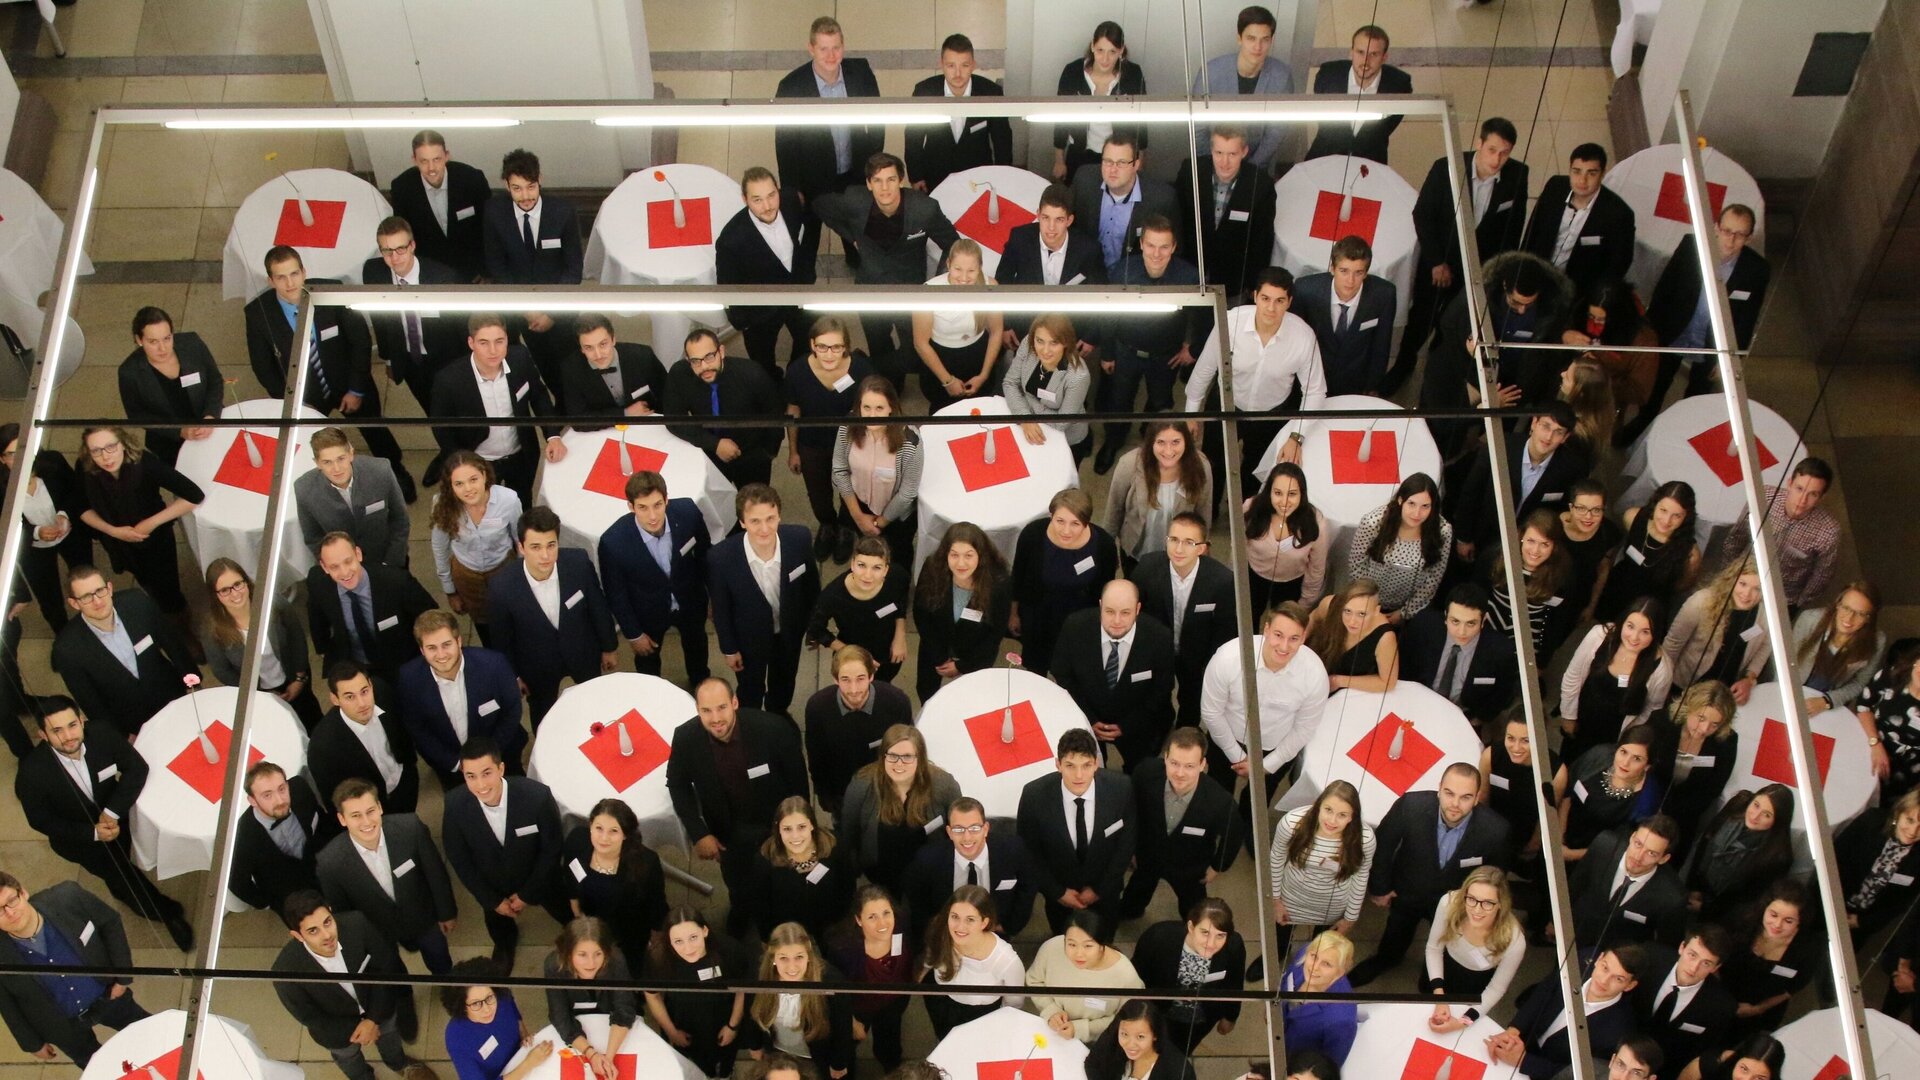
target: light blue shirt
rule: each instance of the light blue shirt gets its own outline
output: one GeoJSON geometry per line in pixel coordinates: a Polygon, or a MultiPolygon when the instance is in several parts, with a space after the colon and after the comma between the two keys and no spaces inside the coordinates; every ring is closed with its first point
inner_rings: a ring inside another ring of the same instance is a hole
{"type": "Polygon", "coordinates": [[[957,620],[961,617],[961,613],[968,608],[972,600],[973,590],[952,586],[952,618],[957,620]]]}
{"type": "MultiPolygon", "coordinates": [[[[846,174],[854,168],[851,156],[851,128],[846,125],[833,125],[829,129],[833,142],[836,174],[846,174]]],[[[811,69],[820,98],[849,98],[843,67],[840,78],[830,84],[822,79],[817,69],[811,69]]]]}
{"type": "Polygon", "coordinates": [[[113,629],[109,631],[102,631],[90,621],[85,622],[103,644],[127,670],[131,674],[138,678],[138,656],[124,622],[116,611],[113,629]]]}
{"type": "Polygon", "coordinates": [[[1440,866],[1444,867],[1452,862],[1471,818],[1471,811],[1458,824],[1451,828],[1447,827],[1443,816],[1436,814],[1436,839],[1440,866]]]}
{"type": "MultiPolygon", "coordinates": [[[[1667,344],[1683,348],[1703,348],[1711,345],[1711,326],[1708,311],[1710,291],[1703,287],[1700,291],[1695,310],[1686,326],[1675,339],[1667,344]]],[[[1716,265],[1716,278],[1723,284],[1728,281],[1734,266],[1734,260],[1723,260],[1716,265]]],[[[1686,358],[1689,363],[1705,361],[1711,358],[1691,356],[1686,358]]]]}
{"type": "Polygon", "coordinates": [[[456,558],[469,570],[485,574],[499,566],[514,553],[515,528],[523,509],[518,494],[504,484],[496,483],[489,488],[488,499],[480,521],[476,523],[468,516],[464,508],[460,511],[458,534],[450,535],[436,526],[431,529],[430,540],[439,580],[444,593],[451,597],[456,591],[451,572],[451,559],[456,558]]]}
{"type": "MultiPolygon", "coordinates": [[[[290,327],[297,327],[298,309],[297,304],[291,304],[279,297],[276,292],[275,300],[280,306],[288,322],[290,327]]],[[[318,348],[318,328],[316,320],[313,329],[313,336],[314,347],[318,348]]]]}
{"type": "Polygon", "coordinates": [[[1527,499],[1540,480],[1553,456],[1552,452],[1537,465],[1533,464],[1529,453],[1523,444],[1520,456],[1520,487],[1519,498],[1521,502],[1527,499]]]}
{"type": "Polygon", "coordinates": [[[1125,198],[1116,199],[1103,184],[1101,188],[1099,235],[1107,270],[1110,278],[1114,277],[1124,254],[1128,227],[1132,219],[1133,207],[1142,201],[1142,186],[1137,177],[1133,187],[1125,198]]]}
{"type": "Polygon", "coordinates": [[[357,606],[371,632],[376,633],[374,611],[371,594],[369,576],[364,572],[360,575],[357,585],[351,589],[341,586],[336,582],[336,589],[345,619],[349,636],[356,644],[357,659],[365,662],[372,656],[373,641],[359,641],[358,624],[349,606],[357,606]]]}
{"type": "MultiPolygon", "coordinates": [[[[635,520],[635,526],[645,547],[664,575],[671,579],[671,569],[674,546],[670,521],[664,522],[660,535],[656,536],[645,529],[635,520]]],[[[675,597],[671,602],[671,610],[677,612],[680,607],[675,597]]]]}

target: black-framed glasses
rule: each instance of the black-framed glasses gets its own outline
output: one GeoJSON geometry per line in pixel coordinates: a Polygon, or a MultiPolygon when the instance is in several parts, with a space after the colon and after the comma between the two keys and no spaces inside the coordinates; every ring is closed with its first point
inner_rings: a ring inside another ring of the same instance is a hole
{"type": "Polygon", "coordinates": [[[1468,896],[1464,896],[1463,901],[1464,905],[1470,909],[1479,910],[1492,910],[1497,908],[1499,903],[1498,899],[1485,899],[1468,896]]]}
{"type": "Polygon", "coordinates": [[[887,764],[915,764],[918,760],[918,755],[914,753],[908,753],[904,754],[889,752],[883,755],[887,764]]]}
{"type": "Polygon", "coordinates": [[[824,345],[815,343],[811,348],[814,353],[825,356],[837,356],[846,354],[849,350],[845,344],[835,345],[824,345]]]}
{"type": "Polygon", "coordinates": [[[700,356],[687,355],[682,358],[691,365],[702,366],[715,362],[720,358],[717,350],[700,356]]]}
{"type": "Polygon", "coordinates": [[[244,579],[227,586],[216,588],[216,595],[225,598],[232,598],[242,594],[249,588],[248,584],[244,579]]]}
{"type": "Polygon", "coordinates": [[[89,447],[87,451],[90,457],[97,458],[106,457],[109,453],[121,450],[123,446],[122,442],[116,441],[96,447],[89,447]]]}
{"type": "Polygon", "coordinates": [[[381,256],[385,257],[398,255],[406,252],[412,249],[415,244],[411,241],[402,245],[393,247],[379,246],[378,250],[381,256]]]}
{"type": "Polygon", "coordinates": [[[83,594],[77,595],[73,599],[82,604],[92,603],[106,598],[111,593],[111,585],[109,584],[83,594]]]}
{"type": "Polygon", "coordinates": [[[490,1008],[497,1004],[497,995],[490,992],[481,999],[468,1001],[465,1007],[470,1012],[475,1012],[490,1008]]]}

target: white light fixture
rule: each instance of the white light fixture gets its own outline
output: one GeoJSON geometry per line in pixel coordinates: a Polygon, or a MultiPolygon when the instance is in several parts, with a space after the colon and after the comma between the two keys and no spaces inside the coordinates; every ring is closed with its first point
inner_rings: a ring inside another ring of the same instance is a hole
{"type": "Polygon", "coordinates": [[[178,119],[166,121],[164,127],[175,130],[286,130],[415,129],[429,124],[438,129],[483,128],[503,128],[520,125],[520,120],[503,117],[450,117],[417,115],[370,117],[322,116],[263,118],[220,117],[178,119]]]}
{"type": "Polygon", "coordinates": [[[543,297],[538,294],[528,294],[504,303],[494,302],[505,298],[495,296],[484,301],[466,302],[372,300],[347,303],[352,310],[372,314],[401,314],[424,310],[462,312],[529,311],[556,312],[602,312],[628,314],[687,312],[715,312],[725,310],[721,303],[697,301],[601,301],[543,297]]]}
{"type": "Polygon", "coordinates": [[[674,128],[755,126],[792,127],[844,126],[849,124],[924,126],[951,124],[953,117],[935,113],[893,113],[858,110],[837,110],[830,112],[817,109],[754,112],[721,108],[704,112],[683,112],[669,108],[660,110],[658,116],[639,113],[597,117],[592,122],[598,127],[670,127],[674,128]]]}
{"type": "Polygon", "coordinates": [[[1289,111],[1285,110],[1161,110],[1128,111],[1114,108],[1035,113],[1024,118],[1033,123],[1076,124],[1122,121],[1130,123],[1184,123],[1190,119],[1197,123],[1329,123],[1353,121],[1376,121],[1384,118],[1385,113],[1346,110],[1289,111]]]}
{"type": "Polygon", "coordinates": [[[825,301],[801,305],[803,310],[816,312],[889,313],[919,312],[1086,313],[1109,314],[1163,314],[1178,311],[1183,305],[1167,302],[1142,301],[1084,302],[983,298],[969,301],[892,300],[886,301],[825,301]]]}

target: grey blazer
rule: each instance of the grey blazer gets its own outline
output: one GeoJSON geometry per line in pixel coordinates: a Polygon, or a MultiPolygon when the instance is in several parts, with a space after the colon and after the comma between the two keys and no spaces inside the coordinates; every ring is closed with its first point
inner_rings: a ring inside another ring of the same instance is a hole
{"type": "MultiPolygon", "coordinates": [[[[1148,477],[1141,464],[1150,450],[1137,446],[1120,455],[1113,471],[1101,526],[1117,538],[1121,552],[1131,557],[1139,556],[1148,515],[1148,477]]],[[[1213,505],[1211,465],[1203,457],[1201,461],[1206,480],[1192,499],[1181,497],[1172,506],[1171,513],[1194,511],[1207,518],[1213,505]]]]}
{"type": "MultiPolygon", "coordinates": [[[[1886,633],[1876,630],[1874,651],[1866,661],[1847,670],[1844,678],[1824,693],[1836,708],[1853,708],[1886,654],[1888,643],[1886,633]]],[[[1819,647],[1814,636],[1826,608],[1810,608],[1801,612],[1794,621],[1792,630],[1793,667],[1798,675],[1811,671],[1814,649],[1819,647]]],[[[1783,677],[1776,666],[1775,679],[1783,677]]]]}
{"type": "MultiPolygon", "coordinates": [[[[1663,651],[1672,667],[1672,685],[1677,688],[1690,687],[1719,654],[1725,637],[1726,623],[1723,611],[1709,609],[1712,599],[1707,589],[1702,588],[1687,599],[1674,618],[1663,644],[1663,651]]],[[[1770,643],[1764,633],[1755,633],[1748,639],[1743,651],[1742,672],[1763,672],[1771,658],[1770,643]]]]}
{"type": "MultiPolygon", "coordinates": [[[[841,810],[835,823],[835,833],[841,844],[845,845],[848,861],[860,872],[865,873],[875,865],[879,856],[878,835],[879,803],[864,768],[850,782],[841,804],[841,810]]],[[[960,787],[951,774],[936,765],[929,765],[932,772],[931,805],[943,819],[947,807],[962,795],[960,787]]]]}
{"type": "Polygon", "coordinates": [[[297,478],[293,487],[297,514],[304,544],[316,553],[322,538],[331,531],[347,532],[361,548],[366,560],[403,568],[408,565],[409,514],[407,504],[388,461],[368,455],[354,457],[350,510],[318,468],[297,478]]]}
{"type": "MultiPolygon", "coordinates": [[[[1211,58],[1202,70],[1195,73],[1192,89],[1194,96],[1238,97],[1237,52],[1211,58]]],[[[1246,125],[1250,147],[1249,160],[1259,167],[1270,170],[1281,149],[1288,126],[1282,124],[1246,125]]],[[[1256,78],[1254,96],[1285,95],[1294,93],[1290,66],[1269,54],[1256,78]]],[[[1196,159],[1210,153],[1210,133],[1206,125],[1198,125],[1196,129],[1196,159]]]]}
{"type": "Polygon", "coordinates": [[[1065,362],[1053,375],[1047,387],[1055,396],[1055,400],[1049,401],[1027,391],[1026,384],[1040,361],[1031,351],[1029,334],[1006,367],[1002,389],[1009,413],[1023,416],[1030,415],[1059,427],[1069,444],[1077,444],[1087,437],[1090,428],[1083,418],[1092,374],[1084,362],[1077,364],[1065,362]]]}
{"type": "MultiPolygon", "coordinates": [[[[311,684],[308,638],[299,618],[285,605],[273,605],[267,629],[269,647],[282,666],[290,682],[297,677],[311,684]]],[[[210,667],[222,684],[237,687],[246,643],[244,639],[229,646],[216,641],[209,624],[203,621],[198,634],[210,667]]]]}

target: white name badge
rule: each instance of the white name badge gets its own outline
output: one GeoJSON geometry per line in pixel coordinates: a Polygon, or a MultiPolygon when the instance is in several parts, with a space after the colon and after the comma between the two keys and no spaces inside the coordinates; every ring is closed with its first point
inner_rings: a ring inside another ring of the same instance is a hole
{"type": "Polygon", "coordinates": [[[486,716],[498,711],[499,707],[498,703],[496,699],[489,699],[479,705],[476,711],[477,715],[482,716],[486,716]]]}
{"type": "Polygon", "coordinates": [[[1545,606],[1549,608],[1555,608],[1559,606],[1564,602],[1564,598],[1559,596],[1554,596],[1549,598],[1545,602],[1545,606]]]}
{"type": "Polygon", "coordinates": [[[90,943],[90,941],[95,932],[95,926],[94,922],[90,921],[85,924],[79,936],[79,942],[83,947],[90,943]]]}
{"type": "Polygon", "coordinates": [[[574,1002],[572,1007],[574,1012],[593,1012],[597,1007],[597,1001],[587,1000],[589,1001],[578,1001],[574,1002]]]}
{"type": "Polygon", "coordinates": [[[530,388],[531,382],[521,384],[516,390],[514,394],[515,401],[520,400],[525,398],[530,388]]]}
{"type": "Polygon", "coordinates": [[[1583,236],[1579,238],[1579,245],[1585,247],[1599,246],[1603,242],[1603,237],[1598,235],[1592,236],[1583,236]]]}
{"type": "Polygon", "coordinates": [[[401,877],[412,871],[415,867],[416,863],[412,858],[392,869],[393,876],[397,878],[401,877]]]}
{"type": "Polygon", "coordinates": [[[1003,879],[995,884],[995,892],[1014,890],[1017,884],[1017,879],[1003,879]]]}
{"type": "Polygon", "coordinates": [[[356,969],[356,973],[364,973],[369,965],[371,957],[370,955],[363,958],[359,965],[356,969]]]}
{"type": "Polygon", "coordinates": [[[1542,497],[1542,501],[1560,501],[1564,499],[1565,492],[1547,492],[1542,497]]]}
{"type": "MultiPolygon", "coordinates": [[[[1124,827],[1125,819],[1118,819],[1113,822],[1103,830],[1103,836],[1110,837],[1114,835],[1124,827]]],[[[1905,884],[1911,884],[1911,878],[1909,878],[1905,884]]],[[[1897,879],[1901,875],[1895,875],[1897,884],[1897,879]]]]}
{"type": "Polygon", "coordinates": [[[562,248],[562,238],[554,237],[556,238],[545,238],[540,241],[540,247],[545,250],[558,250],[562,248]]]}
{"type": "Polygon", "coordinates": [[[1084,1001],[1084,1006],[1089,1012],[1098,1013],[1103,1013],[1107,1011],[1110,1003],[1108,999],[1100,998],[1086,998],[1084,1001]]]}
{"type": "Polygon", "coordinates": [[[789,581],[798,581],[807,570],[806,564],[802,564],[794,568],[788,573],[787,577],[789,581]]]}
{"type": "Polygon", "coordinates": [[[1148,681],[1153,677],[1153,673],[1150,669],[1146,671],[1138,672],[1131,675],[1129,681],[1132,683],[1139,683],[1148,681]]]}
{"type": "Polygon", "coordinates": [[[1510,790],[1510,780],[1506,777],[1496,773],[1489,774],[1488,779],[1493,786],[1504,790],[1510,790]]]}
{"type": "Polygon", "coordinates": [[[811,884],[817,884],[825,878],[829,872],[829,866],[825,863],[817,863],[813,869],[806,876],[807,882],[811,884]]]}
{"type": "Polygon", "coordinates": [[[1470,868],[1482,865],[1484,861],[1484,857],[1468,857],[1459,859],[1459,868],[1470,868]]]}
{"type": "Polygon", "coordinates": [[[1074,564],[1074,570],[1077,575],[1081,575],[1092,570],[1095,565],[1095,560],[1093,556],[1087,556],[1074,564]]]}
{"type": "Polygon", "coordinates": [[[584,599],[584,592],[581,590],[577,590],[565,600],[563,606],[568,609],[572,609],[584,599]]]}
{"type": "Polygon", "coordinates": [[[1496,677],[1484,676],[1472,677],[1471,681],[1473,685],[1494,685],[1497,681],[1496,677]]]}
{"type": "Polygon", "coordinates": [[[1245,210],[1229,210],[1227,216],[1229,221],[1242,222],[1247,222],[1249,219],[1249,212],[1245,210]]]}
{"type": "Polygon", "coordinates": [[[1576,798],[1582,802],[1586,801],[1588,797],[1588,792],[1583,781],[1576,781],[1573,786],[1573,792],[1576,798]]]}
{"type": "Polygon", "coordinates": [[[880,747],[882,743],[883,739],[876,738],[868,743],[867,745],[869,749],[876,749],[880,747]]]}
{"type": "Polygon", "coordinates": [[[153,645],[153,639],[151,635],[147,635],[142,637],[139,641],[135,642],[133,647],[136,654],[142,654],[153,645]]]}
{"type": "Polygon", "coordinates": [[[394,615],[378,621],[376,624],[376,630],[381,630],[392,629],[398,625],[398,616],[394,615]]]}
{"type": "Polygon", "coordinates": [[[1771,969],[1771,974],[1784,978],[1793,978],[1797,976],[1797,969],[1778,964],[1774,964],[1771,969]]]}
{"type": "Polygon", "coordinates": [[[1363,331],[1371,329],[1378,325],[1380,319],[1374,318],[1363,322],[1359,325],[1358,329],[1363,331]]]}
{"type": "Polygon", "coordinates": [[[890,955],[897,957],[902,955],[904,950],[904,934],[900,933],[896,933],[891,936],[890,955]]]}
{"type": "Polygon", "coordinates": [[[1647,923],[1647,916],[1641,913],[1629,910],[1624,910],[1620,913],[1629,921],[1644,925],[1647,923]]]}
{"type": "Polygon", "coordinates": [[[1504,212],[1512,208],[1515,204],[1515,200],[1510,199],[1498,204],[1495,209],[1495,212],[1504,212]]]}
{"type": "Polygon", "coordinates": [[[1749,627],[1740,633],[1740,638],[1745,641],[1751,641],[1757,638],[1761,633],[1763,629],[1758,623],[1749,627]]]}
{"type": "Polygon", "coordinates": [[[969,133],[977,133],[986,130],[989,121],[981,120],[970,125],[967,129],[969,133]]]}
{"type": "Polygon", "coordinates": [[[1206,831],[1203,827],[1193,826],[1182,826],[1181,831],[1183,835],[1198,836],[1205,837],[1206,831]]]}
{"type": "Polygon", "coordinates": [[[1751,299],[1751,292],[1748,290],[1732,290],[1729,295],[1730,301],[1743,301],[1751,299]]]}
{"type": "Polygon", "coordinates": [[[326,341],[338,336],[340,331],[338,325],[334,325],[321,328],[318,335],[320,341],[326,341]]]}
{"type": "Polygon", "coordinates": [[[1704,1034],[1705,1030],[1703,1026],[1684,1022],[1679,1025],[1679,1029],[1683,1032],[1695,1035],[1704,1034]]]}
{"type": "Polygon", "coordinates": [[[529,824],[515,829],[513,834],[517,837],[521,837],[534,835],[538,832],[539,828],[538,824],[529,824]]]}
{"type": "Polygon", "coordinates": [[[578,858],[569,860],[568,868],[577,881],[584,881],[586,876],[586,872],[578,858]]]}
{"type": "Polygon", "coordinates": [[[1043,387],[1037,390],[1036,393],[1039,399],[1050,404],[1058,404],[1058,396],[1053,390],[1043,387]]]}
{"type": "Polygon", "coordinates": [[[1078,273],[1062,284],[1067,285],[1076,285],[1084,283],[1085,279],[1084,273],[1078,273]]]}
{"type": "Polygon", "coordinates": [[[832,384],[832,389],[839,392],[843,392],[851,387],[854,381],[850,374],[844,374],[832,384]]]}
{"type": "Polygon", "coordinates": [[[959,615],[960,620],[970,622],[979,623],[983,621],[983,614],[980,610],[971,608],[964,608],[959,615]]]}
{"type": "Polygon", "coordinates": [[[629,395],[630,400],[638,400],[651,391],[651,385],[647,384],[632,390],[629,395]]]}
{"type": "Polygon", "coordinates": [[[1909,887],[1913,885],[1915,880],[1913,875],[1909,874],[1895,873],[1890,875],[1889,879],[1892,884],[1904,887],[1909,887]]]}
{"type": "Polygon", "coordinates": [[[1622,675],[1617,678],[1617,685],[1621,688],[1627,688],[1630,683],[1631,675],[1622,675]]]}
{"type": "Polygon", "coordinates": [[[480,1056],[484,1059],[491,1057],[500,1044],[496,1036],[489,1036],[479,1049],[480,1056]]]}
{"type": "Polygon", "coordinates": [[[762,763],[749,768],[746,774],[749,778],[758,778],[770,775],[770,765],[762,763]]]}
{"type": "Polygon", "coordinates": [[[909,242],[918,239],[926,239],[926,233],[923,229],[907,235],[904,240],[909,242]]]}
{"type": "Polygon", "coordinates": [[[1631,561],[1638,565],[1645,563],[1646,556],[1640,548],[1631,546],[1624,549],[1625,556],[1631,561]]]}
{"type": "Polygon", "coordinates": [[[1714,766],[1717,760],[1715,755],[1694,755],[1692,759],[1692,763],[1695,767],[1706,768],[1710,768],[1714,766]]]}
{"type": "Polygon", "coordinates": [[[179,379],[179,383],[182,388],[186,388],[198,385],[202,382],[202,375],[198,372],[188,372],[181,375],[179,379]]]}
{"type": "Polygon", "coordinates": [[[680,547],[679,552],[683,556],[689,554],[695,547],[697,543],[697,536],[691,537],[680,547]]]}
{"type": "Polygon", "coordinates": [[[1207,603],[1196,604],[1193,609],[1194,613],[1201,613],[1216,611],[1217,604],[1212,602],[1207,603]]]}
{"type": "Polygon", "coordinates": [[[1223,971],[1210,972],[1204,977],[1203,982],[1209,983],[1221,981],[1225,978],[1227,972],[1223,971]]]}
{"type": "Polygon", "coordinates": [[[454,217],[455,220],[467,220],[475,215],[477,208],[470,206],[455,210],[454,217]]]}
{"type": "Polygon", "coordinates": [[[896,603],[890,602],[875,612],[875,618],[883,618],[898,611],[898,607],[896,603]]]}
{"type": "Polygon", "coordinates": [[[385,500],[378,500],[367,505],[363,510],[363,515],[370,515],[378,511],[384,510],[386,506],[385,500]]]}
{"type": "Polygon", "coordinates": [[[937,815],[925,823],[923,830],[925,834],[931,835],[944,826],[944,815],[937,815]]]}

